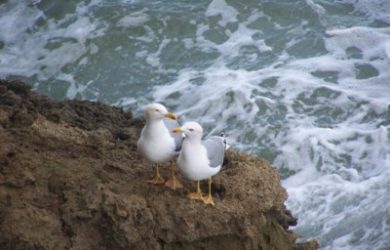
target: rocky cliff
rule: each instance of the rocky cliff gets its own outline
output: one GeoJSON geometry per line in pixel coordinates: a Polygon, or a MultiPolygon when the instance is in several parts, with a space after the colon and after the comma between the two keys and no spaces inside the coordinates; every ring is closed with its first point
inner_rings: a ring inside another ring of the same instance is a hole
{"type": "MultiPolygon", "coordinates": [[[[193,183],[182,179],[185,188],[177,191],[145,183],[153,173],[150,164],[141,159],[136,151],[136,142],[143,123],[143,119],[134,119],[131,113],[98,103],[77,100],[58,102],[29,90],[30,86],[18,81],[0,81],[0,249],[217,249],[315,249],[319,246],[314,242],[296,244],[297,235],[288,228],[298,222],[284,206],[287,195],[285,189],[281,186],[277,171],[263,159],[243,153],[231,151],[227,153],[227,164],[222,172],[215,177],[213,187],[216,207],[187,199],[186,193],[194,189],[193,183]]],[[[168,176],[170,171],[167,165],[162,171],[163,176],[168,176]]]]}

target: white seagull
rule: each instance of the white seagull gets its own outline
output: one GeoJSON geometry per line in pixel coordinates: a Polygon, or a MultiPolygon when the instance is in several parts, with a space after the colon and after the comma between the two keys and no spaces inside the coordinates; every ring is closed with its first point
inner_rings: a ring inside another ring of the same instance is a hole
{"type": "Polygon", "coordinates": [[[222,136],[213,136],[205,140],[202,140],[203,128],[196,122],[187,122],[182,127],[178,127],[172,130],[177,133],[184,133],[185,137],[183,141],[182,146],[177,162],[178,170],[188,179],[196,181],[196,192],[187,194],[190,199],[200,200],[207,204],[215,205],[211,193],[211,177],[215,175],[220,171],[223,164],[226,145],[226,139],[222,136]],[[200,180],[208,179],[208,196],[203,197],[200,187],[200,180]]]}
{"type": "MultiPolygon", "coordinates": [[[[163,184],[164,180],[161,176],[159,170],[159,164],[161,164],[169,161],[179,154],[183,138],[179,135],[172,132],[172,129],[179,125],[174,114],[169,112],[163,104],[153,103],[144,107],[144,116],[146,123],[137,142],[137,148],[139,153],[148,160],[156,164],[156,173],[154,178],[148,181],[149,183],[156,184],[163,184]]],[[[165,185],[173,189],[180,188],[181,184],[176,180],[174,167],[172,164],[172,178],[166,182],[165,185]]]]}

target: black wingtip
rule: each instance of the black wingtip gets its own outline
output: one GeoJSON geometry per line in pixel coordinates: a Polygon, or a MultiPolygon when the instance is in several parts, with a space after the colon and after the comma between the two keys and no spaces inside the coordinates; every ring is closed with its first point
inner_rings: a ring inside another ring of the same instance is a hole
{"type": "Polygon", "coordinates": [[[224,138],[223,139],[223,142],[225,146],[225,149],[227,149],[227,144],[228,146],[227,141],[227,139],[225,134],[226,133],[222,132],[220,133],[220,137],[224,138]]]}

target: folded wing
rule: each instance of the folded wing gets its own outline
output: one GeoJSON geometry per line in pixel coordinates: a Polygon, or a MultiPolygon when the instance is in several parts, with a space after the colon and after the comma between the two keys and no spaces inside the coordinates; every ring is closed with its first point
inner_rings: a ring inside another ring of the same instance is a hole
{"type": "Polygon", "coordinates": [[[224,137],[217,136],[213,136],[209,138],[202,142],[203,146],[206,148],[209,161],[210,161],[210,167],[214,167],[212,168],[218,167],[222,165],[224,160],[224,154],[226,145],[224,137]]]}

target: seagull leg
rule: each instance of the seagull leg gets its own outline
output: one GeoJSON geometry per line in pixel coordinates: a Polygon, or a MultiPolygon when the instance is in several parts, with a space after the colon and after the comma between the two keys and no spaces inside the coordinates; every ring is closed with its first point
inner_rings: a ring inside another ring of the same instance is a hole
{"type": "Polygon", "coordinates": [[[175,166],[173,162],[171,162],[171,168],[172,174],[170,179],[166,182],[165,181],[165,186],[173,190],[176,190],[178,188],[182,188],[183,186],[180,181],[176,178],[175,172],[175,166]]]}
{"type": "Polygon", "coordinates": [[[198,181],[200,180],[196,181],[197,189],[196,187],[196,192],[190,193],[187,195],[190,199],[196,200],[200,200],[203,201],[204,198],[203,197],[200,187],[200,181],[198,181]]]}
{"type": "Polygon", "coordinates": [[[164,179],[161,177],[159,169],[159,165],[157,163],[156,168],[156,174],[152,179],[147,181],[149,183],[157,185],[164,184],[164,179]]]}
{"type": "Polygon", "coordinates": [[[209,204],[213,206],[215,206],[215,204],[212,197],[211,191],[211,187],[212,181],[211,177],[209,177],[208,184],[208,194],[205,198],[204,196],[203,202],[206,204],[209,204]]]}

